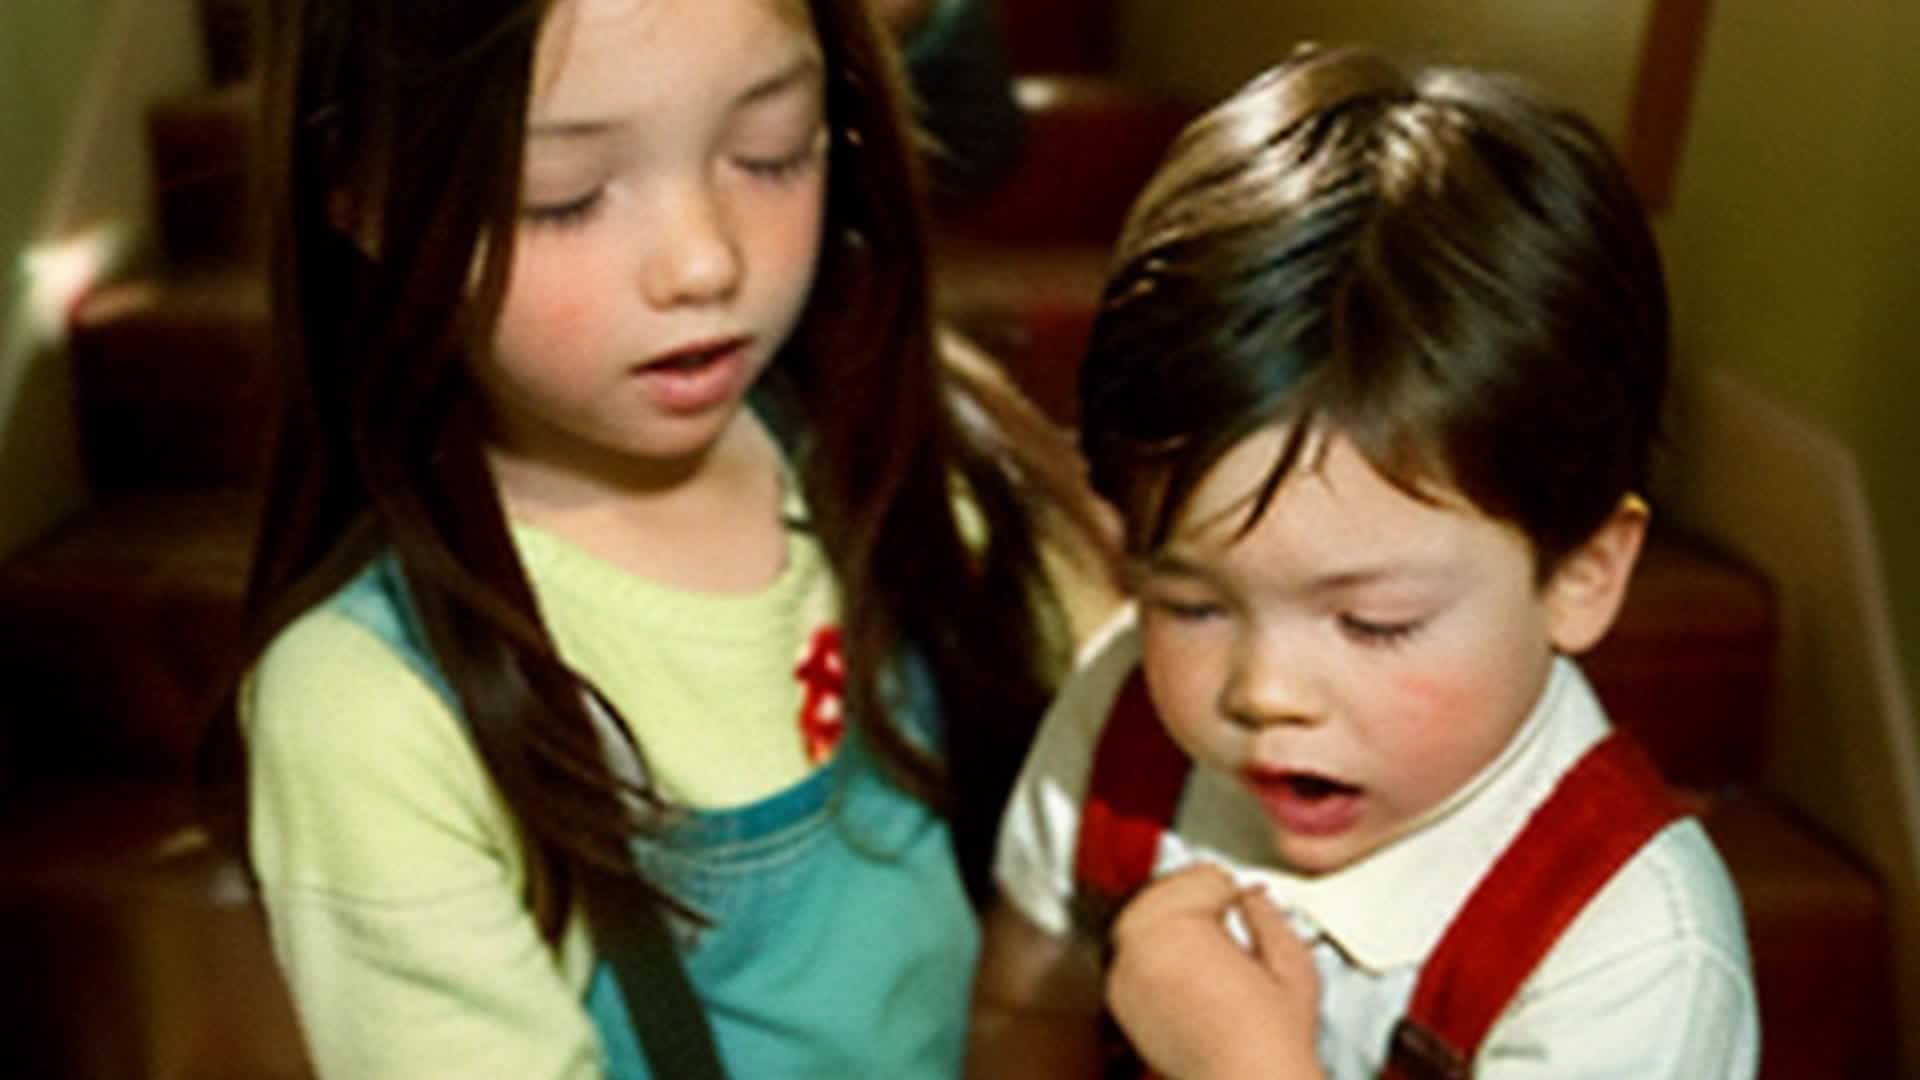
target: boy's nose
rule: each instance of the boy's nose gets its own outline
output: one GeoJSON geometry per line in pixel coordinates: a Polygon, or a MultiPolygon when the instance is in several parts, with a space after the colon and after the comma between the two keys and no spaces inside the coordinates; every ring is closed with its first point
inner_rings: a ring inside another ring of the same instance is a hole
{"type": "Polygon", "coordinates": [[[1220,695],[1219,707],[1222,715],[1238,726],[1255,729],[1281,724],[1313,724],[1320,720],[1321,708],[1318,697],[1312,690],[1308,666],[1300,653],[1269,642],[1241,647],[1220,695]]]}
{"type": "Polygon", "coordinates": [[[669,196],[653,220],[657,235],[648,239],[649,253],[644,270],[644,289],[650,303],[661,308],[714,302],[732,297],[740,283],[744,266],[736,232],[726,203],[705,183],[694,183],[669,196]]]}

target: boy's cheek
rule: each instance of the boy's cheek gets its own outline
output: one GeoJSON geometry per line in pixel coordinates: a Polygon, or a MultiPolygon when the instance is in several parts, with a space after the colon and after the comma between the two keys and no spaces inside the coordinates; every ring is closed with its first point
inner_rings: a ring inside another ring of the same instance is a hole
{"type": "Polygon", "coordinates": [[[1397,698],[1406,712],[1437,722],[1457,719],[1464,714],[1475,696],[1467,685],[1458,680],[1421,673],[1398,675],[1392,682],[1397,698]]]}
{"type": "Polygon", "coordinates": [[[1384,716],[1391,718],[1391,730],[1380,733],[1397,744],[1397,754],[1402,760],[1438,763],[1452,758],[1465,743],[1476,743],[1484,722],[1486,704],[1470,680],[1432,675],[1401,675],[1388,682],[1394,699],[1382,703],[1384,716]]]}

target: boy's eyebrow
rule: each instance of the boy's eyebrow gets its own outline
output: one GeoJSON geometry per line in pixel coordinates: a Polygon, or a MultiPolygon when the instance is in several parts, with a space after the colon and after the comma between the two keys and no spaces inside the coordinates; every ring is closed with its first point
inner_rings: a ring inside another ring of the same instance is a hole
{"type": "MultiPolygon", "coordinates": [[[[1313,577],[1303,586],[1308,592],[1332,593],[1394,579],[1426,579],[1442,576],[1444,571],[1437,567],[1416,563],[1389,563],[1378,565],[1364,565],[1349,569],[1340,569],[1313,577]]],[[[1189,560],[1174,552],[1163,550],[1131,560],[1137,573],[1192,578],[1207,578],[1212,576],[1203,564],[1189,560]]]]}
{"type": "MultiPolygon", "coordinates": [[[[750,85],[736,97],[731,107],[735,112],[783,94],[812,80],[825,69],[818,54],[810,50],[798,54],[782,68],[750,85]]],[[[564,120],[528,125],[528,138],[558,139],[578,139],[602,135],[624,128],[627,122],[622,119],[588,119],[584,120],[564,120]]]]}

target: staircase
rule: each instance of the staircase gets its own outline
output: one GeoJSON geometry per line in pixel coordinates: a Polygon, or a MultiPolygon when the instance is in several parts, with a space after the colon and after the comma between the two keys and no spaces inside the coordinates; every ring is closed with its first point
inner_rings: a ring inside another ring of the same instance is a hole
{"type": "MultiPolygon", "coordinates": [[[[0,1071],[19,1076],[292,1078],[310,1075],[290,1008],[269,956],[259,910],[236,863],[211,849],[195,829],[185,779],[204,697],[235,643],[265,405],[263,280],[244,258],[245,136],[249,95],[242,0],[203,0],[214,89],[192,100],[160,103],[150,117],[165,264],[91,295],[73,318],[72,349],[81,434],[94,503],[0,568],[0,727],[14,782],[0,794],[0,925],[9,938],[0,972],[0,1071]]],[[[1855,860],[1758,787],[1775,630],[1768,583],[1687,537],[1656,533],[1617,630],[1586,665],[1603,698],[1699,806],[1739,883],[1755,950],[1769,1079],[1894,1075],[1885,893],[1855,860]]],[[[1073,373],[1119,217],[1158,153],[1194,108],[1130,86],[1112,73],[1104,36],[1112,0],[1001,0],[1029,125],[1026,163],[995,196],[939,223],[941,305],[955,320],[998,350],[1017,379],[1061,421],[1073,420],[1073,373]]]]}

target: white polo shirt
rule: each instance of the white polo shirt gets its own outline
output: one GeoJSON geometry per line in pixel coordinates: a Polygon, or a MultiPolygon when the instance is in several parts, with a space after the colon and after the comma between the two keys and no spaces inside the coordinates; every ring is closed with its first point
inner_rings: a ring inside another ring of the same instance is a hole
{"type": "MultiPolygon", "coordinates": [[[[1155,859],[1159,875],[1205,860],[1222,865],[1242,881],[1262,883],[1311,941],[1322,984],[1318,1049],[1329,1078],[1374,1078],[1383,1065],[1392,1029],[1406,1010],[1422,964],[1472,890],[1565,772],[1610,729],[1603,711],[1575,663],[1560,658],[1530,716],[1498,758],[1406,835],[1348,868],[1318,877],[1297,876],[1275,862],[1262,810],[1231,777],[1195,767],[1155,859]]],[[[1591,900],[1521,988],[1481,1045],[1473,1075],[1483,1078],[1748,1078],[1757,1071],[1759,1032],[1749,958],[1739,902],[1728,873],[1698,822],[1690,818],[1669,825],[1633,856],[1591,900]]],[[[1095,638],[1046,719],[1009,802],[996,859],[996,878],[1005,898],[1038,927],[1056,935],[1072,934],[1073,856],[1093,753],[1113,699],[1140,659],[1134,612],[1129,607],[1095,638]]]]}

